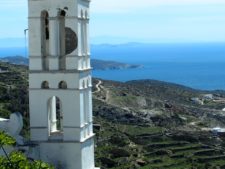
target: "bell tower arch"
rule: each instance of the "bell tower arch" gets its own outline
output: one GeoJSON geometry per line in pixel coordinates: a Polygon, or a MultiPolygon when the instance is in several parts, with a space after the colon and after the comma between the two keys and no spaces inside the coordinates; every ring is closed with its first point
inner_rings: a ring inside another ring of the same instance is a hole
{"type": "Polygon", "coordinates": [[[31,141],[38,145],[39,154],[37,158],[52,164],[57,168],[70,169],[94,169],[94,140],[92,114],[92,100],[91,83],[86,83],[83,86],[83,82],[90,82],[91,80],[90,54],[89,45],[89,25],[88,27],[89,19],[89,6],[90,0],[28,0],[29,16],[29,99],[30,119],[31,141]]]}

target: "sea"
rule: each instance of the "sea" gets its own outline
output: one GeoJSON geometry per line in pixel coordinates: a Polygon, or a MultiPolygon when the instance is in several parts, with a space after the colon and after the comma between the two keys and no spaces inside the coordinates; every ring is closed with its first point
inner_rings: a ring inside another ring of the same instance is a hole
{"type": "MultiPolygon", "coordinates": [[[[178,44],[151,44],[131,43],[126,44],[112,45],[111,44],[91,45],[91,57],[97,59],[114,61],[131,64],[142,65],[142,67],[134,69],[106,70],[92,70],[92,76],[103,79],[119,81],[124,82],[132,80],[151,79],[175,83],[196,89],[207,90],[225,90],[225,43],[192,43],[184,44],[186,43],[178,44]]],[[[26,56],[28,52],[23,48],[0,48],[0,57],[20,55],[26,56]]]]}

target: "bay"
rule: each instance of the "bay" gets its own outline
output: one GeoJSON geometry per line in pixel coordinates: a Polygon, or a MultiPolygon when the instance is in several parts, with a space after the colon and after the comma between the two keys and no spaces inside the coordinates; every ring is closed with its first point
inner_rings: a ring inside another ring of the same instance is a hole
{"type": "Polygon", "coordinates": [[[184,85],[192,88],[206,90],[225,90],[225,43],[205,43],[183,44],[149,44],[129,43],[131,44],[115,45],[104,45],[92,47],[92,56],[99,59],[114,60],[132,64],[139,64],[144,65],[144,68],[138,69],[110,70],[101,71],[97,70],[93,71],[93,76],[104,79],[121,81],[123,82],[131,80],[148,79],[160,80],[184,85]]]}
{"type": "MultiPolygon", "coordinates": [[[[175,83],[187,86],[192,88],[206,90],[225,90],[225,43],[209,43],[187,44],[150,44],[128,43],[130,44],[112,45],[107,44],[99,45],[92,45],[91,48],[92,58],[105,60],[109,60],[132,64],[137,64],[144,65],[144,68],[115,70],[96,70],[92,71],[93,76],[99,78],[124,82],[126,81],[144,79],[152,79],[175,83]]],[[[0,57],[20,55],[21,56],[26,56],[28,52],[26,48],[0,48],[0,57]]]]}
{"type": "Polygon", "coordinates": [[[206,90],[225,90],[225,62],[214,62],[194,63],[188,62],[190,63],[178,62],[175,63],[171,62],[153,62],[149,63],[145,63],[143,68],[134,69],[112,70],[107,70],[103,71],[99,70],[93,70],[93,76],[96,77],[109,80],[113,80],[125,82],[125,81],[145,79],[151,79],[169,82],[175,83],[187,86],[192,88],[206,90]]]}

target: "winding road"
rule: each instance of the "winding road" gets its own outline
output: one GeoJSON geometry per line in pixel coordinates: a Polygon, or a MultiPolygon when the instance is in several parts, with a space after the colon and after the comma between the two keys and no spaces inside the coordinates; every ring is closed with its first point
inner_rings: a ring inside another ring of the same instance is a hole
{"type": "Polygon", "coordinates": [[[103,81],[99,80],[95,87],[97,88],[97,90],[91,93],[97,93],[101,91],[101,87],[99,86],[103,83],[101,82],[103,81]]]}

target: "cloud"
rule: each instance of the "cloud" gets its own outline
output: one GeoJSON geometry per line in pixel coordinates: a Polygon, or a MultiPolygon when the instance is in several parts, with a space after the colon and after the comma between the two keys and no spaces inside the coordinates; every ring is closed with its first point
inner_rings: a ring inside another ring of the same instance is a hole
{"type": "Polygon", "coordinates": [[[178,5],[225,5],[225,0],[94,0],[90,3],[92,4],[91,8],[94,14],[95,13],[122,13],[126,12],[137,11],[148,8],[149,7],[159,6],[178,5]]]}

